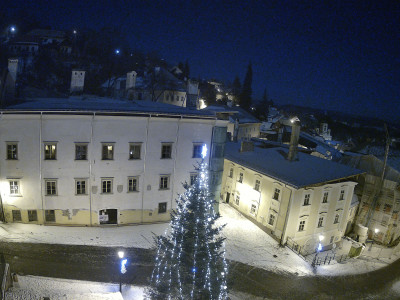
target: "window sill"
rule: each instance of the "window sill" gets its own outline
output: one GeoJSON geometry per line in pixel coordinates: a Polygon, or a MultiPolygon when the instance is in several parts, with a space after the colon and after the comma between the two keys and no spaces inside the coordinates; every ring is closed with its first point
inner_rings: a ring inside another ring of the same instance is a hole
{"type": "Polygon", "coordinates": [[[304,207],[311,206],[311,204],[303,204],[304,207]]]}
{"type": "Polygon", "coordinates": [[[22,197],[22,194],[11,194],[8,196],[13,197],[22,197]]]}
{"type": "Polygon", "coordinates": [[[166,214],[168,212],[158,212],[158,214],[166,214]]]}
{"type": "Polygon", "coordinates": [[[115,159],[105,159],[103,158],[100,160],[105,161],[113,161],[115,159]]]}
{"type": "Polygon", "coordinates": [[[169,188],[159,188],[159,191],[163,191],[170,190],[169,188]]]}
{"type": "Polygon", "coordinates": [[[51,195],[47,194],[44,196],[49,197],[54,197],[59,195],[56,194],[49,194],[51,195]]]}
{"type": "Polygon", "coordinates": [[[168,157],[164,158],[161,157],[160,159],[166,160],[167,159],[172,159],[172,157],[168,157]]]}
{"type": "Polygon", "coordinates": [[[58,159],[46,159],[46,158],[43,160],[48,161],[56,161],[58,159]]]}
{"type": "Polygon", "coordinates": [[[108,192],[106,193],[103,192],[99,194],[102,195],[112,195],[113,193],[112,192],[108,192]]]}
{"type": "Polygon", "coordinates": [[[88,194],[86,193],[84,194],[75,194],[75,196],[88,196],[88,194]]]}
{"type": "Polygon", "coordinates": [[[18,159],[8,158],[5,160],[10,161],[18,161],[18,159]]]}
{"type": "Polygon", "coordinates": [[[127,191],[127,193],[139,193],[139,191],[137,190],[133,191],[127,191]]]}
{"type": "Polygon", "coordinates": [[[137,160],[141,160],[141,158],[130,158],[127,160],[133,160],[133,161],[137,160]]]}
{"type": "Polygon", "coordinates": [[[88,159],[75,159],[75,161],[88,161],[88,159]]]}

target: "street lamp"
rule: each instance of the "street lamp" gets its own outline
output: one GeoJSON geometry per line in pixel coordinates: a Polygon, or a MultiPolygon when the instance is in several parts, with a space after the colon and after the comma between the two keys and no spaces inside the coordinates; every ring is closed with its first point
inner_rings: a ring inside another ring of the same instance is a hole
{"type": "Polygon", "coordinates": [[[319,235],[319,241],[318,246],[316,250],[316,253],[313,260],[312,264],[311,264],[313,268],[315,268],[316,264],[317,257],[319,252],[322,251],[322,245],[321,243],[324,238],[324,236],[323,235],[319,235]]]}
{"type": "Polygon", "coordinates": [[[122,294],[122,274],[125,274],[127,270],[126,269],[127,259],[125,258],[124,260],[124,251],[118,251],[118,256],[120,259],[120,264],[119,281],[119,289],[122,294]]]}

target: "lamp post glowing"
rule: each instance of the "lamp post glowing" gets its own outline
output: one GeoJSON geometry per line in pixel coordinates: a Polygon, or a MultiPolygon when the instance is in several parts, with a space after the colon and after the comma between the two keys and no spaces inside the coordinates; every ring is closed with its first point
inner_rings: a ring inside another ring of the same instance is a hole
{"type": "Polygon", "coordinates": [[[125,258],[124,260],[124,251],[118,251],[118,256],[120,259],[120,264],[119,281],[119,291],[122,292],[122,274],[125,274],[127,270],[126,269],[127,259],[125,258]]]}
{"type": "Polygon", "coordinates": [[[315,268],[316,264],[317,257],[319,252],[322,251],[322,245],[321,243],[324,238],[324,236],[323,235],[319,235],[319,241],[316,251],[316,253],[313,260],[311,265],[312,265],[313,268],[315,268]]]}

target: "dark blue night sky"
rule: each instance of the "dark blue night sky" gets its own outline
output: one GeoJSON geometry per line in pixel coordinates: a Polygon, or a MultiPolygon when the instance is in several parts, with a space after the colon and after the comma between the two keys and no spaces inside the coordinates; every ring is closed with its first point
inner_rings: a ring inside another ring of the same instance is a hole
{"type": "Polygon", "coordinates": [[[22,7],[29,10],[56,29],[64,29],[111,26],[119,27],[126,33],[133,47],[145,51],[157,50],[167,61],[174,63],[188,59],[192,77],[215,78],[224,81],[233,81],[236,74],[243,80],[249,60],[253,65],[253,97],[261,97],[265,87],[270,97],[278,104],[295,104],[331,110],[336,110],[400,121],[400,1],[201,1],[69,1],[14,1],[0,6],[0,8],[11,12],[22,7]]]}

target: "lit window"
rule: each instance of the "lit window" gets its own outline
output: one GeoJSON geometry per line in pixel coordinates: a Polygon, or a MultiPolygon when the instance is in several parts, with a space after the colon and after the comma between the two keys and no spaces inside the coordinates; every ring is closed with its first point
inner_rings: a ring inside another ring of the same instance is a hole
{"type": "Polygon", "coordinates": [[[305,223],[307,221],[303,220],[305,221],[300,221],[299,226],[299,231],[304,231],[305,223]]]}
{"type": "Polygon", "coordinates": [[[194,144],[193,147],[193,152],[192,157],[195,158],[201,158],[202,156],[202,151],[203,145],[201,144],[194,144]]]}
{"type": "Polygon", "coordinates": [[[243,183],[243,173],[240,173],[239,176],[238,182],[241,183],[243,183]]]}
{"type": "Polygon", "coordinates": [[[87,144],[76,144],[75,147],[75,160],[87,160],[87,144]]]}
{"type": "Polygon", "coordinates": [[[141,155],[141,144],[130,144],[129,149],[129,159],[132,160],[136,159],[140,159],[141,155]]]}
{"type": "Polygon", "coordinates": [[[10,195],[18,195],[20,194],[19,181],[15,180],[11,180],[10,182],[9,180],[10,188],[10,195]]]}
{"type": "Polygon", "coordinates": [[[80,180],[76,180],[76,194],[79,195],[85,195],[86,193],[86,189],[87,183],[86,185],[86,180],[82,179],[78,179],[80,180]]]}
{"type": "Polygon", "coordinates": [[[46,144],[45,145],[45,160],[56,160],[56,148],[57,148],[55,143],[48,143],[46,144]]]}
{"type": "Polygon", "coordinates": [[[279,201],[280,191],[281,193],[280,189],[276,188],[275,188],[274,192],[273,199],[279,201]]]}
{"type": "Polygon", "coordinates": [[[344,195],[345,191],[343,189],[342,191],[341,189],[340,194],[339,200],[344,200],[344,195]]]}
{"type": "Polygon", "coordinates": [[[257,206],[254,204],[251,205],[250,214],[255,215],[256,213],[257,206]]]}
{"type": "Polygon", "coordinates": [[[46,195],[48,196],[52,196],[57,195],[57,181],[55,180],[45,180],[46,191],[46,195]]]}
{"type": "Polygon", "coordinates": [[[240,195],[236,195],[235,204],[238,205],[239,205],[240,201],[240,195]]]}
{"type": "Polygon", "coordinates": [[[128,177],[128,192],[134,192],[138,191],[138,178],[136,177],[128,177]]]}
{"type": "Polygon", "coordinates": [[[194,174],[190,174],[190,185],[194,185],[197,179],[198,175],[197,173],[192,173],[194,174]]]}
{"type": "Polygon", "coordinates": [[[336,214],[334,221],[334,225],[335,224],[339,223],[339,214],[336,214]]]}
{"type": "Polygon", "coordinates": [[[260,180],[256,180],[255,183],[255,187],[253,188],[257,191],[260,191],[260,180]]]}
{"type": "Polygon", "coordinates": [[[164,213],[168,212],[167,211],[167,202],[161,202],[163,203],[159,203],[158,208],[158,212],[159,214],[164,213]]]}
{"type": "Polygon", "coordinates": [[[310,205],[310,194],[306,194],[304,198],[304,206],[310,205]]]}
{"type": "Polygon", "coordinates": [[[10,160],[17,160],[18,158],[18,147],[16,143],[8,143],[7,146],[7,159],[10,160]]]}
{"type": "Polygon", "coordinates": [[[113,180],[109,178],[105,178],[101,180],[102,186],[102,193],[105,194],[111,194],[112,192],[113,180]]]}
{"type": "Polygon", "coordinates": [[[109,143],[107,144],[102,144],[102,160],[113,160],[114,148],[114,144],[109,144],[109,143]]]}
{"type": "Polygon", "coordinates": [[[323,197],[322,203],[327,203],[328,201],[329,192],[324,192],[323,197]]]}
{"type": "Polygon", "coordinates": [[[160,190],[164,190],[169,189],[169,180],[170,176],[168,175],[164,175],[160,176],[160,181],[159,188],[160,190]]]}
{"type": "Polygon", "coordinates": [[[161,151],[161,159],[169,159],[171,158],[172,150],[172,144],[162,144],[161,151]]]}
{"type": "Polygon", "coordinates": [[[274,225],[275,217],[273,214],[270,214],[269,220],[268,224],[272,226],[274,225]]]}
{"type": "Polygon", "coordinates": [[[325,218],[321,217],[320,216],[318,223],[318,228],[321,227],[323,227],[323,219],[325,218]]]}

